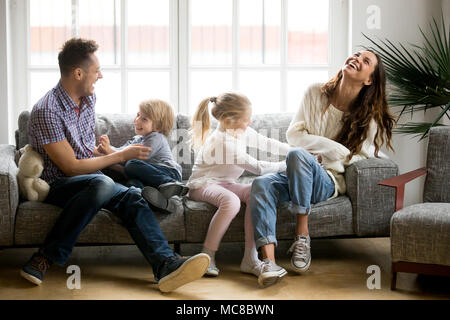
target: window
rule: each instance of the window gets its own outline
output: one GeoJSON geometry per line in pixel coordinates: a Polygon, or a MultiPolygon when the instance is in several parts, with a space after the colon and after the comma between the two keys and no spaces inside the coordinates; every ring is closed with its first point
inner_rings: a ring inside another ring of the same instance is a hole
{"type": "Polygon", "coordinates": [[[135,113],[141,100],[152,98],[159,98],[170,102],[177,112],[192,114],[201,100],[231,90],[239,91],[247,95],[252,103],[254,113],[294,112],[297,108],[303,91],[309,84],[318,81],[325,81],[334,74],[346,55],[345,32],[338,33],[334,30],[346,30],[345,20],[340,18],[345,10],[346,1],[338,0],[148,0],[28,0],[26,9],[28,24],[26,39],[22,47],[27,49],[27,61],[25,70],[28,88],[27,105],[31,108],[59,79],[57,55],[64,41],[74,36],[94,39],[100,46],[98,53],[104,78],[98,81],[96,87],[98,113],[135,113]]]}
{"type": "Polygon", "coordinates": [[[171,56],[169,51],[170,29],[170,2],[162,0],[98,0],[94,1],[84,0],[31,0],[30,5],[30,56],[29,71],[31,94],[31,104],[38,100],[47,90],[56,84],[59,78],[57,63],[57,54],[61,46],[67,39],[76,36],[95,40],[101,46],[97,53],[102,67],[103,78],[96,85],[97,102],[96,111],[100,113],[136,113],[140,101],[151,98],[158,98],[170,101],[171,56]]]}

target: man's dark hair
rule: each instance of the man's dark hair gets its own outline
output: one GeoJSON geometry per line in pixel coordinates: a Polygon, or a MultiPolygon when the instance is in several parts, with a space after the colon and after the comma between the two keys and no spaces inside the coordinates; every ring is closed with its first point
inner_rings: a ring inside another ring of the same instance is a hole
{"type": "Polygon", "coordinates": [[[98,49],[98,45],[95,41],[78,38],[73,38],[65,42],[61,50],[58,55],[58,61],[61,75],[67,75],[74,69],[79,67],[85,69],[89,66],[91,61],[90,54],[94,53],[98,49]]]}

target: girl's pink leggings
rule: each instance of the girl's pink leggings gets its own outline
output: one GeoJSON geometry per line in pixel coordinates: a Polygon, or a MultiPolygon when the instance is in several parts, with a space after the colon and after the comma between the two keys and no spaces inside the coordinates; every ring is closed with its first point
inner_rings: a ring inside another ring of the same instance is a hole
{"type": "Polygon", "coordinates": [[[208,184],[207,186],[189,191],[189,197],[196,201],[201,201],[210,203],[218,208],[210,223],[206,238],[204,242],[204,247],[213,251],[217,251],[222,238],[235,216],[239,213],[241,206],[241,202],[245,203],[246,207],[244,220],[245,242],[245,248],[252,249],[255,245],[253,235],[253,227],[251,217],[249,201],[251,188],[251,184],[225,183],[223,184],[208,184]]]}

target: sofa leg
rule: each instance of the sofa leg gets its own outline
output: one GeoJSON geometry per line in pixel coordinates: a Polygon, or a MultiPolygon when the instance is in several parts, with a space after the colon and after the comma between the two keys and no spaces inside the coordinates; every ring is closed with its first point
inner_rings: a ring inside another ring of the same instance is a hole
{"type": "Polygon", "coordinates": [[[179,242],[175,242],[174,245],[174,250],[177,254],[181,254],[181,246],[179,242]]]}
{"type": "Polygon", "coordinates": [[[396,290],[396,284],[397,276],[397,272],[392,272],[391,277],[391,290],[396,290]]]}
{"type": "Polygon", "coordinates": [[[394,262],[392,262],[391,265],[391,290],[396,290],[396,287],[397,273],[399,270],[397,268],[397,264],[394,262]]]}

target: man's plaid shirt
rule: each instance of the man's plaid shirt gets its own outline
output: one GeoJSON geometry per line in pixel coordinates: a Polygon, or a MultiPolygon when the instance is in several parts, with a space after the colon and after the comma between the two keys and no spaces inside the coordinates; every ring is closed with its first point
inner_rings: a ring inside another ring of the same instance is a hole
{"type": "MultiPolygon", "coordinates": [[[[79,115],[77,111],[78,107],[73,101],[62,86],[60,81],[58,84],[36,103],[32,110],[28,126],[29,144],[44,158],[44,169],[41,178],[50,184],[58,178],[66,176],[48,156],[43,147],[44,145],[61,141],[66,139],[74,151],[76,159],[92,158],[95,145],[95,105],[96,99],[95,95],[82,98],[82,102],[79,108],[79,115]]],[[[96,173],[102,173],[98,171],[96,173]]]]}

